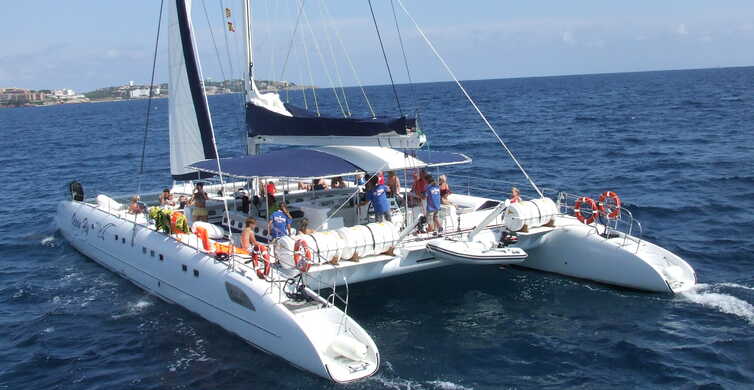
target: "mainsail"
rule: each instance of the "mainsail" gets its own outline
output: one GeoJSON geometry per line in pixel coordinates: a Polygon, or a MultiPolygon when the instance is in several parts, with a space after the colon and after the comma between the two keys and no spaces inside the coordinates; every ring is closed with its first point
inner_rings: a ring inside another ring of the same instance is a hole
{"type": "Polygon", "coordinates": [[[199,62],[191,20],[191,0],[174,0],[169,3],[169,114],[170,163],[173,180],[188,180],[198,178],[198,172],[186,167],[197,161],[214,158],[217,154],[212,139],[212,124],[206,96],[204,92],[202,74],[199,62]]]}

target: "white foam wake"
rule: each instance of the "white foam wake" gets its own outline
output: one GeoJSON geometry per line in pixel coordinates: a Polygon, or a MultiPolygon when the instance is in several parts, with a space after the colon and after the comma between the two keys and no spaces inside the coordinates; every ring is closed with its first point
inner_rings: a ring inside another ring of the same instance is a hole
{"type": "MultiPolygon", "coordinates": [[[[692,289],[682,293],[681,295],[690,301],[708,307],[716,309],[721,312],[734,315],[744,319],[752,325],[754,325],[754,305],[734,296],[716,292],[710,292],[713,286],[706,284],[698,284],[692,289]]],[[[751,289],[745,286],[735,285],[731,283],[724,283],[723,286],[732,287],[738,287],[751,289]]]]}

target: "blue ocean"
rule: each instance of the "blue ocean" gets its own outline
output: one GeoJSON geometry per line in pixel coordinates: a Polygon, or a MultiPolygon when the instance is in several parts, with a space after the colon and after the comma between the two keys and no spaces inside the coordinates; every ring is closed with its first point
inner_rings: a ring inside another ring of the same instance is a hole
{"type": "MultiPolygon", "coordinates": [[[[139,173],[147,101],[138,101],[0,109],[0,166],[5,198],[0,204],[0,389],[382,389],[701,388],[754,389],[754,94],[754,68],[715,69],[472,81],[464,84],[535,181],[544,187],[595,197],[606,190],[616,191],[643,227],[643,237],[680,255],[697,270],[699,287],[677,297],[637,292],[520,268],[456,266],[351,286],[349,312],[373,337],[381,351],[382,367],[373,378],[347,385],[335,385],[289,366],[285,361],[254,349],[238,338],[186,311],[148,294],[78,253],[60,236],[53,221],[57,202],[67,197],[66,183],[80,179],[87,193],[130,194],[141,188],[154,191],[170,185],[166,100],[153,100],[143,175],[139,173]]],[[[403,113],[418,112],[431,149],[462,152],[474,159],[472,165],[448,170],[455,193],[482,186],[469,175],[497,180],[488,196],[505,197],[512,182],[526,182],[453,83],[429,83],[397,88],[403,113]]],[[[243,114],[240,95],[211,96],[209,100],[222,156],[243,153],[243,114]]],[[[399,111],[390,85],[365,90],[378,113],[395,114],[399,111]]],[[[317,100],[324,112],[337,113],[332,90],[320,88],[317,100]]],[[[359,89],[346,89],[353,113],[368,113],[359,89]]],[[[302,105],[302,91],[289,91],[291,100],[302,105]]],[[[310,90],[306,103],[314,110],[310,90]]]]}

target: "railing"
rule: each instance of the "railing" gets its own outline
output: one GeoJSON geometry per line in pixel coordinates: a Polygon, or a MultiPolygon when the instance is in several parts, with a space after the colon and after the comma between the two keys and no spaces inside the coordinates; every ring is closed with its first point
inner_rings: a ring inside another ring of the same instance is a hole
{"type": "MultiPolygon", "coordinates": [[[[510,181],[501,179],[495,179],[484,177],[479,177],[470,175],[450,174],[446,174],[451,189],[460,187],[466,189],[466,195],[472,196],[472,191],[488,194],[495,199],[508,197],[510,194],[511,187],[516,187],[521,191],[521,195],[526,198],[539,198],[539,194],[527,183],[523,182],[510,181]]],[[[554,197],[558,194],[557,190],[552,188],[540,187],[544,195],[554,197]]]]}
{"type": "MultiPolygon", "coordinates": [[[[607,238],[617,235],[623,238],[622,246],[626,246],[628,241],[636,243],[636,252],[639,247],[643,233],[643,228],[640,222],[634,218],[633,214],[629,210],[622,207],[618,207],[619,213],[617,217],[611,218],[604,216],[603,213],[598,214],[597,223],[591,225],[595,230],[595,232],[607,238]],[[599,232],[599,226],[604,226],[604,232],[599,232]]],[[[582,197],[581,195],[570,194],[565,192],[559,192],[557,199],[557,203],[559,210],[562,214],[572,214],[576,200],[582,197]]]]}

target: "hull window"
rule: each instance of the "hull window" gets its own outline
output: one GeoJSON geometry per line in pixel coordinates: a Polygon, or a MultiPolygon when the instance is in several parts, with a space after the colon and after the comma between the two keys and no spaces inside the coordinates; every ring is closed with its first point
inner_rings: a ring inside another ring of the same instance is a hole
{"type": "Polygon", "coordinates": [[[164,256],[163,254],[159,254],[159,259],[160,261],[164,261],[164,256]]]}
{"type": "Polygon", "coordinates": [[[195,269],[194,268],[193,273],[195,277],[199,277],[199,271],[195,269]]]}
{"type": "Polygon", "coordinates": [[[243,290],[237,286],[227,282],[225,284],[226,290],[230,299],[234,302],[255,312],[255,308],[251,301],[243,290]]]}
{"type": "Polygon", "coordinates": [[[185,272],[187,271],[187,267],[184,263],[182,266],[182,270],[185,272]]]}

